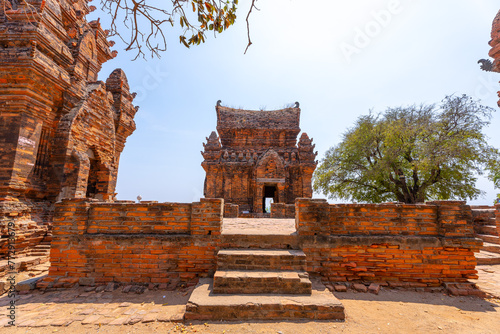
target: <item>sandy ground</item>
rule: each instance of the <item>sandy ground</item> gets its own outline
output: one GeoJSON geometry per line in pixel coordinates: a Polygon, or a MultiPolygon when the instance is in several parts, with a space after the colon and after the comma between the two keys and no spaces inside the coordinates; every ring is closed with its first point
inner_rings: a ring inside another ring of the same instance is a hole
{"type": "MultiPolygon", "coordinates": [[[[117,326],[105,325],[83,325],[76,321],[67,327],[46,326],[42,327],[5,327],[0,329],[2,333],[153,333],[279,333],[283,334],[294,333],[459,333],[499,333],[500,321],[500,298],[455,297],[440,293],[435,293],[382,289],[379,295],[351,292],[335,294],[345,306],[347,318],[344,322],[300,321],[272,322],[268,321],[238,322],[214,322],[186,324],[170,322],[156,322],[117,326]]],[[[160,314],[177,313],[189,299],[189,293],[159,291],[138,295],[125,294],[116,291],[96,300],[91,300],[87,303],[77,304],[74,300],[56,299],[55,303],[50,301],[55,299],[51,293],[41,294],[37,292],[24,303],[32,305],[38,303],[47,308],[46,313],[58,312],[60,316],[70,316],[71,309],[92,307],[92,302],[100,303],[102,307],[116,308],[119,303],[127,302],[140,309],[150,310],[154,307],[160,310],[160,314]]]]}

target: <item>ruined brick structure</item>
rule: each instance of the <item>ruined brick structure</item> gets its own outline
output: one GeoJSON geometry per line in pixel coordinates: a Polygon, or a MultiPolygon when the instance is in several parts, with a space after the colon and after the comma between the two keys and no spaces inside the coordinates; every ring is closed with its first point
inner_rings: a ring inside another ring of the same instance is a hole
{"type": "Polygon", "coordinates": [[[317,164],[315,160],[316,154],[312,140],[303,132],[297,145],[297,137],[301,130],[299,126],[300,108],[296,107],[270,111],[256,111],[236,109],[221,106],[219,102],[216,107],[217,117],[217,133],[213,131],[204,146],[202,166],[206,172],[204,195],[208,198],[222,198],[228,203],[239,205],[239,212],[265,213],[265,198],[272,198],[275,203],[293,204],[296,198],[312,198],[311,178],[317,164]]]}
{"type": "MultiPolygon", "coordinates": [[[[500,10],[496,16],[493,22],[491,35],[491,39],[489,43],[491,47],[489,54],[494,60],[492,70],[496,72],[500,72],[500,10]]],[[[500,97],[500,90],[497,95],[500,97]]],[[[500,108],[500,99],[498,102],[500,108]]]]}
{"type": "MultiPolygon", "coordinates": [[[[56,205],[50,272],[42,286],[68,287],[78,282],[82,284],[94,284],[111,282],[132,283],[194,284],[199,277],[210,277],[217,270],[217,254],[224,249],[288,249],[301,250],[305,253],[306,269],[309,274],[321,276],[327,282],[385,282],[393,286],[420,287],[436,287],[449,282],[462,283],[477,277],[475,254],[483,242],[475,236],[471,207],[460,201],[439,201],[418,205],[388,203],[384,204],[328,204],[325,200],[298,198],[295,203],[296,213],[296,233],[288,235],[242,234],[227,234],[222,230],[224,201],[220,199],[204,199],[195,203],[137,203],[122,201],[107,203],[77,199],[64,200],[56,205]]],[[[500,205],[496,205],[496,216],[500,219],[500,205]]]]}
{"type": "MultiPolygon", "coordinates": [[[[119,159],[127,137],[135,130],[134,116],[136,112],[125,74],[121,69],[115,70],[105,82],[98,81],[98,74],[103,63],[115,56],[115,51],[109,50],[113,43],[106,40],[107,32],[102,30],[99,21],[87,22],[85,16],[90,10],[86,0],[30,0],[23,2],[12,0],[3,0],[0,15],[0,225],[2,236],[6,235],[8,222],[15,222],[17,232],[16,247],[18,253],[29,253],[49,232],[54,203],[59,199],[88,197],[109,200],[114,196],[119,159]]],[[[0,244],[0,257],[5,255],[7,239],[3,238],[0,244]]]]}

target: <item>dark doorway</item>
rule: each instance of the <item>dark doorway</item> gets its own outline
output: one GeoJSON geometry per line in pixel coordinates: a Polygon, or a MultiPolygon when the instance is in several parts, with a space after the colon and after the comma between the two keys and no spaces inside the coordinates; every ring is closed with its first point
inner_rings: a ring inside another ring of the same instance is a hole
{"type": "Polygon", "coordinates": [[[98,161],[91,150],[89,150],[88,154],[90,163],[87,187],[86,196],[88,198],[94,198],[97,193],[98,173],[98,161]]]}
{"type": "Polygon", "coordinates": [[[263,206],[263,212],[266,213],[270,213],[271,211],[270,205],[271,201],[267,200],[270,199],[273,201],[271,202],[277,202],[277,189],[276,185],[265,185],[264,187],[263,206]],[[267,204],[270,207],[266,208],[267,204]]]}

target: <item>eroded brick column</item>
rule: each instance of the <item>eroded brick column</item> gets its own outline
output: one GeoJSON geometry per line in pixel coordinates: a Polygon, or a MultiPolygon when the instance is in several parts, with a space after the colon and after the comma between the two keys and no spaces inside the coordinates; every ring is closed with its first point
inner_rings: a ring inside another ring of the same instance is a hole
{"type": "Polygon", "coordinates": [[[426,204],[437,205],[438,234],[444,237],[474,237],[474,233],[471,207],[464,201],[433,201],[426,204]]]}
{"type": "Polygon", "coordinates": [[[190,231],[192,235],[220,235],[222,226],[224,199],[207,199],[203,198],[198,202],[192,204],[191,222],[190,231]]]}
{"type": "Polygon", "coordinates": [[[297,231],[299,235],[330,235],[330,210],[328,202],[324,199],[319,199],[297,198],[295,204],[296,215],[295,222],[297,231]]]}
{"type": "Polygon", "coordinates": [[[89,199],[67,199],[56,204],[53,226],[53,237],[51,247],[51,263],[48,279],[43,281],[50,282],[50,277],[61,277],[53,287],[60,287],[71,286],[78,281],[80,277],[86,277],[87,265],[87,259],[84,253],[85,250],[83,240],[83,236],[86,232],[90,205],[89,199]]]}

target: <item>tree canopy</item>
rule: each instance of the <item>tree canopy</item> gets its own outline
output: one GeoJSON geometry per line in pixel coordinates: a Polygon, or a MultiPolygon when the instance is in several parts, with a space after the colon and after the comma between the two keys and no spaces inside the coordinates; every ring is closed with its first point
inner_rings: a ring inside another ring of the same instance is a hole
{"type": "Polygon", "coordinates": [[[342,142],[328,150],[314,176],[314,189],[322,192],[331,198],[363,202],[377,202],[396,201],[408,203],[420,203],[430,199],[477,199],[483,192],[475,186],[477,176],[488,170],[490,179],[500,186],[499,171],[500,152],[487,143],[487,137],[481,132],[489,123],[493,109],[482,105],[466,95],[461,96],[448,96],[439,104],[389,108],[384,113],[376,114],[372,112],[358,118],[354,126],[344,134],[342,142]]]}
{"type": "MultiPolygon", "coordinates": [[[[139,0],[101,0],[102,9],[111,16],[111,34],[120,37],[126,44],[126,50],[137,49],[137,56],[144,55],[143,47],[150,51],[152,56],[160,56],[160,52],[166,50],[167,45],[165,28],[176,24],[180,25],[182,32],[179,36],[179,42],[188,48],[192,45],[198,45],[205,42],[206,32],[220,33],[232,26],[236,19],[238,0],[171,0],[166,2],[139,0]],[[130,37],[124,37],[128,33],[130,37]]],[[[251,44],[248,19],[255,6],[256,0],[252,0],[246,17],[248,38],[247,50],[251,44]]]]}

